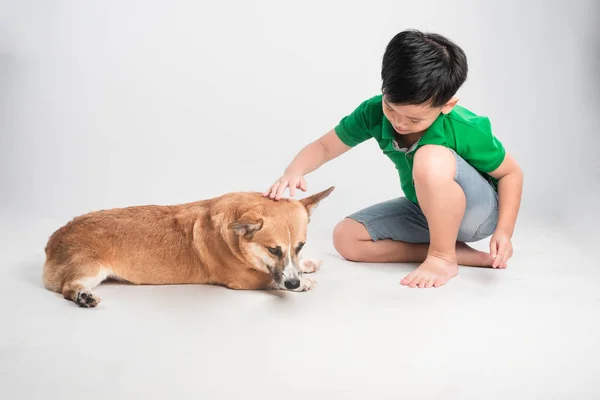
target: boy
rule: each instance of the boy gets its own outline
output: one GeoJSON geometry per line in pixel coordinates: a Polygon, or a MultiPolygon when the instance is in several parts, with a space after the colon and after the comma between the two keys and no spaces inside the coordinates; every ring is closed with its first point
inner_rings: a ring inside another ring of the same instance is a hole
{"type": "Polygon", "coordinates": [[[364,141],[373,137],[396,166],[405,196],[374,205],[350,215],[335,227],[333,239],[336,250],[347,260],[365,262],[421,262],[420,266],[401,281],[403,285],[422,288],[439,287],[458,274],[458,265],[504,267],[513,253],[511,240],[521,200],[523,178],[521,169],[492,133],[489,119],[475,114],[457,105],[458,99],[455,95],[466,79],[468,70],[466,55],[460,47],[441,35],[408,30],[396,35],[387,46],[382,63],[382,94],[365,101],[351,114],[343,118],[335,128],[303,149],[292,161],[283,174],[263,195],[279,200],[287,187],[293,197],[297,188],[306,191],[305,175],[364,141]],[[466,243],[490,237],[490,254],[470,248],[466,243]]]}

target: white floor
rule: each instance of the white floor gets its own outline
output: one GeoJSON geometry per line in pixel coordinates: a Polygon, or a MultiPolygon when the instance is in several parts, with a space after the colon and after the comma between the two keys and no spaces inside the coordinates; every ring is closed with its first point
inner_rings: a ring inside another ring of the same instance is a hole
{"type": "Polygon", "coordinates": [[[102,285],[96,292],[104,299],[98,309],[80,309],[40,286],[45,239],[62,221],[38,220],[15,224],[16,218],[3,217],[0,233],[0,267],[3,274],[0,286],[0,398],[7,399],[260,399],[303,399],[317,395],[333,399],[600,399],[600,271],[597,259],[588,258],[575,247],[562,241],[559,230],[531,223],[522,223],[515,239],[515,255],[506,271],[463,267],[459,275],[446,287],[428,290],[408,289],[397,284],[413,265],[364,265],[345,262],[333,253],[328,232],[312,231],[306,255],[320,255],[327,264],[314,276],[320,284],[308,293],[239,292],[206,286],[136,287],[118,284],[102,285]]]}

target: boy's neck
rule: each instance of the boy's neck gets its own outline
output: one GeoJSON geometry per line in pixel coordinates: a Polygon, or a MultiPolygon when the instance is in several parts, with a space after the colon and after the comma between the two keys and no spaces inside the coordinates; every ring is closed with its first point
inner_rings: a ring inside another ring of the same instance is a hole
{"type": "Polygon", "coordinates": [[[408,148],[415,144],[425,133],[425,131],[420,132],[407,134],[402,135],[395,132],[395,136],[396,140],[401,147],[405,147],[408,148]]]}

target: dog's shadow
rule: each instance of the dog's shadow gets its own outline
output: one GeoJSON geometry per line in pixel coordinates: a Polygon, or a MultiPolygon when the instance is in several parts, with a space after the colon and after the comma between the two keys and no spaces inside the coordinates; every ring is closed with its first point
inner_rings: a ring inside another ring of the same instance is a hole
{"type": "Polygon", "coordinates": [[[283,290],[278,290],[272,289],[274,290],[264,290],[263,292],[273,298],[283,300],[289,299],[289,294],[287,291],[283,290]]]}

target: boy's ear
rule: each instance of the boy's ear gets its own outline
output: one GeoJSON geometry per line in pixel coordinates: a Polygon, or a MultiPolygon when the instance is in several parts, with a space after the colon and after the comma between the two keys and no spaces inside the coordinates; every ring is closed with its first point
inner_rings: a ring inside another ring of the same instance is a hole
{"type": "Polygon", "coordinates": [[[455,96],[454,96],[443,106],[441,111],[443,114],[447,114],[451,112],[452,110],[457,104],[459,100],[459,98],[455,96]]]}
{"type": "Polygon", "coordinates": [[[307,208],[309,219],[318,205],[324,198],[328,197],[335,188],[333,186],[323,191],[308,197],[299,201],[305,206],[306,210],[307,208]]]}

